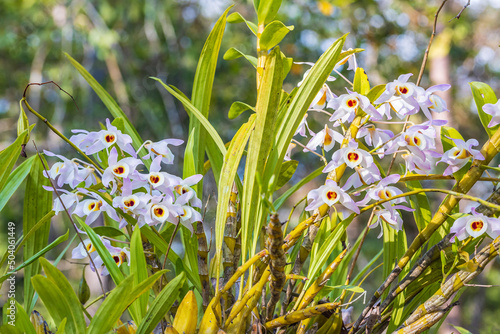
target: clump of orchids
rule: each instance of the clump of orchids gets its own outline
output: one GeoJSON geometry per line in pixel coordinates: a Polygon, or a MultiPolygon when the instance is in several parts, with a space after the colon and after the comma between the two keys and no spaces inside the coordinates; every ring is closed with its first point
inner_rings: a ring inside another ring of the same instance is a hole
{"type": "MultiPolygon", "coordinates": [[[[69,214],[84,218],[87,225],[91,225],[103,214],[117,222],[119,228],[123,228],[128,224],[123,214],[129,215],[137,220],[136,228],[147,224],[151,226],[160,225],[160,231],[165,223],[181,224],[193,232],[193,223],[203,220],[197,209],[201,207],[201,201],[191,187],[202,179],[202,175],[194,175],[185,179],[168,173],[163,170],[164,165],[173,164],[174,156],[168,145],[179,146],[184,142],[178,139],[165,139],[158,142],[146,141],[137,151],[133,148],[131,136],[123,133],[107,119],[105,129],[97,132],[90,132],[83,130],[74,130],[70,141],[88,156],[94,155],[99,163],[95,165],[76,159],[70,159],[44,150],[46,156],[54,156],[62,161],[53,164],[45,175],[53,180],[59,195],[54,199],[53,209],[56,215],[67,208],[69,214]],[[148,153],[141,157],[137,155],[144,146],[148,153]],[[146,159],[150,164],[149,170],[145,168],[146,159]],[[71,190],[63,189],[64,185],[70,186],[71,190]],[[106,201],[105,197],[111,197],[112,201],[106,201]]],[[[100,269],[102,275],[107,275],[108,271],[90,239],[86,239],[72,251],[72,259],[84,259],[90,254],[92,258],[91,266],[92,270],[100,269]]],[[[100,236],[102,242],[118,266],[127,262],[130,257],[129,249],[112,246],[110,240],[100,236]]],[[[52,191],[55,189],[47,186],[46,190],[52,191]]]]}
{"type": "MultiPolygon", "coordinates": [[[[325,82],[309,108],[309,114],[313,112],[326,114],[330,117],[323,128],[317,133],[311,130],[307,121],[307,112],[294,135],[311,139],[303,144],[294,139],[290,145],[285,159],[290,160],[293,148],[299,145],[303,147],[303,151],[312,153],[321,157],[325,163],[323,173],[333,173],[344,165],[347,170],[347,178],[343,185],[329,176],[324,185],[310,191],[307,196],[308,204],[306,211],[314,211],[326,204],[347,217],[352,213],[360,214],[360,209],[375,202],[381,201],[374,213],[378,218],[369,228],[375,228],[384,222],[397,231],[402,230],[403,220],[399,210],[412,211],[415,210],[402,204],[407,202],[401,190],[394,186],[402,178],[398,173],[385,176],[380,164],[385,157],[394,159],[396,153],[400,153],[405,165],[404,176],[411,174],[429,174],[440,164],[446,164],[443,176],[456,175],[474,159],[485,160],[480,151],[472,148],[479,145],[476,139],[453,138],[442,134],[437,130],[448,122],[433,118],[433,113],[449,112],[445,100],[434,93],[449,90],[450,84],[439,84],[426,89],[408,81],[413,74],[403,74],[392,82],[380,87],[370,98],[346,88],[346,93],[337,96],[325,82]],[[445,137],[451,147],[442,153],[438,149],[437,141],[445,137]],[[354,139],[349,129],[356,117],[361,118],[354,139]],[[419,124],[409,121],[409,116],[422,113],[425,121],[419,124]],[[402,131],[396,134],[387,127],[402,125],[402,131]],[[331,151],[338,142],[339,146],[327,161],[325,153],[331,151]],[[364,193],[364,199],[355,199],[364,193]],[[323,153],[316,153],[319,147],[323,153]]],[[[469,236],[477,237],[486,233],[493,239],[500,235],[500,220],[479,214],[472,207],[472,212],[457,219],[450,230],[460,241],[469,236]]],[[[500,100],[495,104],[484,104],[483,112],[493,117],[487,127],[494,127],[500,123],[500,100]]],[[[349,70],[357,70],[354,55],[349,58],[349,70]]],[[[336,78],[330,77],[328,81],[332,81],[336,78]]],[[[382,228],[379,238],[383,235],[382,228]]]]}

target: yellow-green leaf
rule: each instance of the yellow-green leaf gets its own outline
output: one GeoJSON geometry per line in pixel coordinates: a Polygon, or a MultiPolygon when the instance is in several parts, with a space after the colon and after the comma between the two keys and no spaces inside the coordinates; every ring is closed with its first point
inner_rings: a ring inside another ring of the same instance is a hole
{"type": "Polygon", "coordinates": [[[286,26],[280,21],[273,21],[266,26],[261,36],[260,41],[260,46],[262,50],[269,50],[281,42],[281,41],[288,33],[294,29],[294,26],[286,26]]]}
{"type": "Polygon", "coordinates": [[[492,118],[492,115],[486,114],[483,110],[483,106],[488,103],[493,104],[497,103],[497,98],[494,92],[490,86],[484,83],[480,82],[470,82],[469,85],[470,85],[474,100],[477,107],[479,118],[489,137],[493,135],[500,126],[500,124],[490,128],[488,126],[492,118]]]}

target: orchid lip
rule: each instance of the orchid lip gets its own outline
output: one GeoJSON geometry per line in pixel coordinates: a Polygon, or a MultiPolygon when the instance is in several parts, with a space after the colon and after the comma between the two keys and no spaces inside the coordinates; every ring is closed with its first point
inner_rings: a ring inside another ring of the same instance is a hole
{"type": "Polygon", "coordinates": [[[157,205],[153,205],[151,209],[152,211],[153,216],[158,220],[162,222],[164,222],[168,216],[168,210],[165,206],[160,204],[155,204],[157,205]]]}
{"type": "Polygon", "coordinates": [[[111,169],[113,174],[118,177],[125,177],[128,175],[129,171],[129,166],[125,164],[118,164],[111,167],[111,169]]]}
{"type": "Polygon", "coordinates": [[[349,150],[351,151],[347,151],[344,156],[344,160],[347,165],[352,168],[357,166],[362,162],[363,158],[359,151],[355,150],[349,150]]]}
{"type": "Polygon", "coordinates": [[[331,206],[336,203],[340,200],[340,194],[336,191],[335,190],[330,188],[331,189],[325,189],[322,194],[322,198],[324,202],[330,206],[331,206]]]}
{"type": "Polygon", "coordinates": [[[135,209],[138,206],[139,202],[137,196],[133,195],[122,198],[122,201],[126,209],[131,210],[135,209]]]}
{"type": "Polygon", "coordinates": [[[105,132],[103,135],[102,140],[105,144],[109,146],[115,143],[117,139],[117,137],[115,133],[111,132],[105,132]]]}
{"type": "Polygon", "coordinates": [[[87,215],[94,211],[99,211],[102,205],[102,201],[94,200],[86,200],[83,211],[87,215]]]}
{"type": "Polygon", "coordinates": [[[466,228],[466,232],[473,237],[477,237],[481,235],[486,231],[488,222],[483,219],[478,217],[476,217],[472,216],[467,223],[466,228]]]}
{"type": "Polygon", "coordinates": [[[157,187],[163,184],[164,182],[164,177],[161,173],[157,173],[153,172],[149,174],[149,182],[152,186],[157,187]]]}
{"type": "Polygon", "coordinates": [[[191,218],[192,214],[191,210],[187,209],[186,205],[181,208],[183,209],[183,213],[180,216],[180,217],[183,221],[187,220],[191,218]]]}

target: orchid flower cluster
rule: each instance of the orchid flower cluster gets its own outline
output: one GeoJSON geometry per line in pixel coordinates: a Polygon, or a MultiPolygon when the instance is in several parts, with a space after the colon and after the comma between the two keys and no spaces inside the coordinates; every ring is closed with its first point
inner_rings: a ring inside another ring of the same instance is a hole
{"type": "MultiPolygon", "coordinates": [[[[127,226],[126,214],[137,220],[136,227],[160,225],[160,231],[165,223],[181,224],[193,232],[192,223],[203,220],[197,208],[201,208],[201,201],[192,187],[202,179],[202,175],[196,175],[183,179],[162,170],[162,165],[173,164],[174,156],[169,147],[181,145],[184,141],[176,139],[166,139],[158,142],[146,141],[137,151],[133,149],[131,136],[123,133],[107,119],[106,129],[96,132],[90,132],[83,130],[74,130],[70,141],[89,156],[93,154],[103,167],[101,171],[94,166],[78,159],[70,160],[63,156],[44,151],[47,156],[54,156],[62,161],[54,163],[45,176],[54,180],[59,196],[54,199],[53,210],[57,214],[66,208],[69,214],[84,218],[87,225],[91,225],[104,213],[111,219],[117,222],[120,228],[127,226]],[[137,155],[143,146],[148,153],[141,158],[137,155]],[[148,170],[144,167],[147,159],[152,161],[148,170]],[[61,188],[65,185],[69,186],[70,190],[61,188]],[[108,161],[101,161],[101,157],[106,157],[108,161]]],[[[90,254],[97,270],[102,268],[101,275],[108,275],[107,270],[89,239],[85,239],[84,243],[72,250],[73,259],[84,259],[90,254]]],[[[130,258],[128,249],[112,246],[110,241],[100,236],[102,243],[108,250],[119,267],[130,258]]],[[[45,187],[48,191],[54,191],[52,187],[45,187]]]]}
{"type": "MultiPolygon", "coordinates": [[[[320,155],[325,162],[324,173],[329,173],[325,184],[309,192],[307,196],[308,204],[305,210],[312,211],[325,204],[344,214],[360,213],[360,208],[379,201],[384,202],[375,209],[374,214],[378,219],[369,228],[375,228],[384,222],[396,230],[401,230],[403,225],[400,210],[415,211],[409,207],[404,205],[406,201],[401,190],[394,186],[400,179],[400,174],[391,174],[384,178],[379,162],[386,156],[392,158],[395,153],[400,153],[405,165],[405,173],[428,174],[439,164],[447,165],[442,175],[448,176],[457,172],[473,159],[485,160],[480,151],[472,148],[479,145],[478,140],[447,137],[455,146],[441,154],[435,141],[440,140],[440,135],[436,128],[445,125],[447,121],[434,119],[431,112],[437,113],[448,112],[446,102],[434,93],[448,90],[451,85],[441,84],[425,89],[409,81],[411,74],[404,74],[388,84],[375,96],[365,96],[346,88],[346,93],[337,96],[325,83],[309,107],[309,112],[323,113],[329,115],[329,120],[319,132],[315,133],[309,126],[306,113],[295,134],[310,140],[303,145],[296,140],[289,147],[286,159],[290,159],[291,151],[297,144],[303,146],[303,151],[320,155]],[[341,187],[336,179],[336,171],[344,166],[347,170],[347,179],[341,187]],[[379,128],[383,124],[402,124],[403,129],[398,135],[387,129],[379,128]],[[354,139],[348,125],[357,117],[361,120],[354,139]],[[409,122],[407,116],[423,113],[424,122],[420,124],[409,122]],[[326,160],[325,152],[333,151],[331,158],[326,160]],[[360,200],[353,198],[362,194],[366,196],[360,200]],[[322,154],[316,153],[318,148],[322,148],[322,154]]],[[[471,215],[457,219],[451,230],[460,241],[469,236],[477,237],[486,232],[491,238],[500,235],[500,219],[488,218],[473,211],[471,215]]],[[[500,124],[500,101],[495,104],[485,104],[483,111],[492,116],[489,128],[500,124]]],[[[356,70],[355,61],[347,69],[356,70]]]]}

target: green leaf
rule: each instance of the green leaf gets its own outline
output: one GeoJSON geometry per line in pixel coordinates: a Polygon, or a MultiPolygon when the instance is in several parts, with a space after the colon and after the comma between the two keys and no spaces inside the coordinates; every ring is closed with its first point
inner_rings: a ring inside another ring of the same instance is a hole
{"type": "MultiPolygon", "coordinates": [[[[293,91],[290,97],[283,106],[284,110],[283,115],[280,114],[273,138],[273,149],[266,165],[266,169],[263,174],[268,178],[279,173],[285,155],[289,144],[296,130],[313,100],[333,70],[339,59],[346,36],[344,36],[333,43],[310,70],[309,74],[295,93],[293,91]]],[[[268,184],[268,180],[264,180],[264,184],[268,184]]]]}
{"type": "Polygon", "coordinates": [[[291,31],[294,29],[294,26],[285,26],[282,22],[278,21],[274,21],[267,25],[262,33],[260,40],[260,46],[261,50],[269,50],[281,42],[284,37],[291,31]]]}
{"type": "MultiPolygon", "coordinates": [[[[257,237],[251,238],[252,234],[251,229],[257,230],[257,236],[263,223],[265,214],[257,209],[260,201],[259,190],[257,175],[264,175],[265,164],[271,150],[275,134],[275,122],[278,110],[283,81],[283,73],[282,69],[283,63],[281,54],[279,47],[275,47],[267,57],[257,97],[255,129],[251,135],[249,143],[244,175],[245,175],[241,205],[242,214],[241,227],[242,258],[244,262],[248,245],[252,242],[252,246],[250,256],[252,256],[256,246],[257,237]]],[[[222,246],[222,240],[216,240],[217,250],[221,250],[222,246]]]]}
{"type": "MultiPolygon", "coordinates": [[[[416,211],[413,211],[413,216],[419,232],[421,231],[428,225],[432,218],[432,214],[429,201],[426,193],[421,193],[409,196],[410,207],[416,211]]],[[[417,190],[422,188],[422,184],[418,181],[406,181],[405,184],[409,191],[417,190]]]]}
{"type": "Polygon", "coordinates": [[[350,285],[338,285],[334,286],[324,286],[324,289],[332,291],[331,290],[337,289],[344,290],[345,290],[356,293],[363,293],[365,290],[362,288],[358,286],[350,285]]]}
{"type": "MultiPolygon", "coordinates": [[[[30,318],[27,314],[23,307],[16,300],[15,303],[16,308],[15,321],[15,327],[19,329],[22,333],[31,334],[36,334],[36,333],[35,329],[30,320],[30,318]]],[[[10,299],[9,302],[10,304],[10,299]]]]}
{"type": "MultiPolygon", "coordinates": [[[[391,319],[389,324],[387,332],[393,333],[396,328],[398,328],[403,321],[404,309],[405,302],[406,296],[406,291],[402,291],[396,298],[393,304],[393,310],[391,315],[391,319]]],[[[396,258],[395,262],[404,255],[407,249],[407,240],[406,235],[404,229],[397,232],[390,227],[388,228],[396,232],[396,258]]],[[[406,277],[410,270],[410,266],[406,266],[402,271],[400,278],[406,277]]],[[[384,226],[384,235],[386,231],[384,226]]],[[[385,227],[387,224],[382,223],[385,227]]]]}
{"type": "MultiPolygon", "coordinates": [[[[148,225],[144,225],[140,228],[142,233],[161,253],[165,254],[168,248],[168,244],[158,232],[153,228],[148,225]]],[[[195,288],[200,292],[202,291],[201,283],[197,284],[199,281],[196,277],[197,273],[193,273],[191,269],[183,266],[183,264],[178,255],[171,249],[168,254],[168,259],[173,263],[177,265],[180,264],[182,272],[185,272],[190,282],[194,284],[195,288]]]]}
{"type": "MultiPolygon", "coordinates": [[[[29,134],[29,130],[25,130],[22,134],[18,136],[14,143],[9,146],[0,152],[0,191],[3,190],[6,183],[19,156],[22,150],[22,145],[29,134]]],[[[29,128],[32,129],[34,125],[29,128]]]]}
{"type": "Polygon", "coordinates": [[[464,140],[462,136],[458,131],[451,127],[446,126],[442,126],[441,129],[441,142],[443,147],[443,151],[445,152],[457,146],[455,144],[450,138],[464,140]]]}
{"type": "MultiPolygon", "coordinates": [[[[48,244],[50,224],[43,224],[32,234],[30,238],[26,238],[30,230],[43,218],[52,210],[52,192],[45,190],[42,186],[51,186],[49,180],[43,176],[44,168],[42,162],[43,157],[40,154],[40,158],[37,157],[33,162],[30,172],[27,178],[24,202],[23,207],[23,235],[26,240],[23,252],[23,259],[26,261],[42,250],[48,244]]],[[[41,268],[39,263],[36,259],[34,262],[24,268],[24,305],[29,306],[33,297],[34,291],[30,281],[31,277],[39,273],[41,268]]],[[[27,312],[32,312],[28,307],[27,312]]],[[[45,166],[47,166],[46,162],[44,161],[45,166]]]]}
{"type": "Polygon", "coordinates": [[[89,300],[90,296],[90,289],[87,282],[85,275],[85,270],[86,266],[84,266],[82,271],[82,275],[79,283],[78,292],[78,298],[79,302],[83,305],[89,300]]]}
{"type": "Polygon", "coordinates": [[[118,285],[124,278],[123,273],[122,273],[106,247],[104,245],[99,237],[92,228],[87,225],[83,220],[78,217],[74,216],[81,226],[82,230],[87,233],[87,235],[103,262],[115,284],[118,285]]]}
{"type": "Polygon", "coordinates": [[[164,316],[166,315],[175,301],[179,297],[180,290],[185,281],[185,277],[184,273],[177,276],[165,286],[158,296],[155,299],[152,303],[144,319],[140,324],[137,329],[136,334],[142,334],[151,333],[164,316]]]}
{"type": "Polygon", "coordinates": [[[20,113],[17,124],[17,135],[20,136],[24,131],[28,130],[28,136],[24,138],[23,144],[27,144],[29,140],[29,130],[30,126],[29,125],[29,121],[25,112],[22,106],[23,100],[19,100],[20,109],[20,113]]]}
{"type": "Polygon", "coordinates": [[[356,69],[353,86],[354,91],[362,95],[367,95],[370,91],[370,86],[368,78],[364,69],[360,67],[356,69]]]}
{"type": "Polygon", "coordinates": [[[35,158],[38,159],[35,155],[26,160],[20,165],[11,173],[8,175],[7,180],[3,188],[0,192],[0,212],[4,207],[8,201],[14,193],[19,187],[22,183],[28,174],[35,158]]]}
{"type": "MultiPolygon", "coordinates": [[[[242,125],[233,138],[228,149],[228,151],[225,155],[219,182],[217,210],[215,226],[216,240],[216,247],[221,247],[216,249],[222,250],[222,242],[224,235],[224,231],[226,220],[226,215],[233,182],[237,176],[238,167],[246,145],[255,126],[256,115],[254,114],[249,118],[248,122],[242,125]]],[[[216,263],[220,263],[220,258],[218,255],[216,263]]]]}
{"type": "Polygon", "coordinates": [[[342,237],[345,232],[347,227],[352,221],[354,217],[354,213],[347,218],[343,220],[337,225],[333,231],[329,233],[324,241],[320,245],[316,238],[313,244],[317,244],[318,249],[315,253],[314,259],[311,254],[311,260],[309,268],[307,277],[310,278],[305,284],[303,289],[305,290],[311,286],[315,280],[312,278],[316,278],[320,271],[323,266],[326,262],[333,251],[340,243],[342,237]]]}
{"type": "Polygon", "coordinates": [[[370,262],[364,266],[364,268],[360,270],[356,276],[352,279],[351,284],[356,284],[366,273],[370,268],[370,267],[374,265],[374,264],[383,253],[383,249],[382,249],[372,258],[371,258],[370,262]]]}
{"type": "MultiPolygon", "coordinates": [[[[258,1],[258,2],[257,8],[256,6],[259,24],[267,24],[272,21],[275,17],[281,5],[282,0],[266,0],[262,1],[258,1]]],[[[255,5],[255,0],[254,3],[255,5]]]]}
{"type": "MultiPolygon", "coordinates": [[[[71,333],[85,333],[84,328],[83,331],[79,328],[76,327],[76,320],[74,317],[71,306],[66,299],[64,294],[59,287],[59,284],[54,283],[53,281],[41,275],[37,275],[32,277],[31,281],[40,298],[49,312],[55,323],[57,326],[64,318],[71,319],[67,324],[68,331],[71,333]]],[[[80,307],[78,299],[75,306],[80,307]]],[[[79,313],[82,313],[81,309],[79,313]]]]}
{"type": "MultiPolygon", "coordinates": [[[[184,268],[189,267],[193,272],[197,273],[199,272],[198,267],[198,242],[197,237],[193,235],[189,229],[181,225],[180,230],[181,235],[181,239],[184,249],[185,254],[184,259],[184,268]]],[[[199,275],[194,275],[195,282],[191,282],[195,285],[201,285],[201,280],[199,275]]]]}
{"type": "Polygon", "coordinates": [[[29,258],[25,260],[22,264],[13,270],[0,277],[0,284],[6,280],[11,274],[15,274],[18,271],[24,268],[43,256],[46,253],[61,243],[67,240],[69,235],[69,229],[65,234],[60,236],[51,243],[35,254],[29,258]]]}
{"type": "Polygon", "coordinates": [[[370,90],[366,95],[367,97],[372,103],[380,97],[380,96],[384,91],[386,87],[386,85],[378,85],[374,87],[370,89],[370,90]]]}
{"type": "Polygon", "coordinates": [[[127,236],[124,232],[119,229],[115,227],[109,226],[97,226],[92,228],[97,235],[109,237],[111,238],[124,237],[122,236],[127,237],[127,236]]]}
{"type": "MultiPolygon", "coordinates": [[[[208,146],[210,160],[212,163],[212,168],[216,181],[219,179],[220,171],[222,164],[222,158],[226,153],[226,149],[222,140],[217,132],[203,114],[187,99],[174,88],[165,84],[159,79],[155,77],[151,78],[161,83],[165,89],[166,89],[180,101],[193,117],[190,118],[196,118],[210,136],[211,140],[216,145],[213,147],[208,146]]],[[[196,142],[194,139],[193,151],[195,152],[196,142]]],[[[203,173],[203,167],[198,173],[203,173]]],[[[200,195],[202,193],[197,191],[200,195]]],[[[189,146],[190,142],[186,145],[189,146]]]]}
{"type": "Polygon", "coordinates": [[[247,55],[243,53],[239,50],[233,47],[232,47],[226,51],[223,57],[224,60],[233,60],[242,57],[246,58],[253,66],[255,69],[257,66],[257,58],[253,56],[247,55]]]}
{"type": "Polygon", "coordinates": [[[473,333],[468,330],[462,327],[451,324],[449,324],[453,327],[461,334],[471,334],[473,333]]]}
{"type": "Polygon", "coordinates": [[[488,135],[490,138],[500,126],[500,124],[490,128],[488,126],[492,118],[492,115],[486,114],[483,110],[483,106],[489,103],[494,104],[498,101],[494,92],[489,85],[481,82],[470,82],[469,84],[471,88],[474,100],[476,104],[480,120],[488,135]]]}
{"type": "Polygon", "coordinates": [[[286,200],[303,186],[313,179],[322,174],[322,170],[325,168],[322,166],[304,178],[302,179],[296,184],[290,188],[278,198],[274,201],[273,205],[277,211],[282,205],[283,205],[286,200]]]}
{"type": "MultiPolygon", "coordinates": [[[[201,126],[202,120],[197,116],[202,116],[208,125],[209,111],[218,56],[226,24],[226,17],[232,6],[230,6],[221,16],[215,24],[203,47],[198,63],[193,84],[192,97],[190,103],[196,111],[199,111],[199,115],[190,109],[189,133],[194,132],[192,139],[194,144],[192,149],[194,158],[196,174],[203,174],[205,158],[205,150],[210,160],[216,182],[219,178],[220,170],[225,149],[221,149],[220,145],[224,146],[222,141],[216,132],[206,135],[209,131],[206,126],[201,126]],[[216,151],[218,146],[220,152],[216,151]],[[196,117],[191,117],[194,113],[196,117]],[[215,142],[218,137],[219,141],[215,142]]],[[[193,187],[198,194],[202,195],[203,183],[200,183],[193,187]]],[[[191,177],[184,169],[183,174],[183,178],[191,177]]],[[[186,104],[177,96],[176,96],[183,104],[185,108],[189,109],[186,104]]]]}
{"type": "Polygon", "coordinates": [[[57,329],[57,332],[54,334],[64,334],[65,332],[67,320],[68,319],[64,318],[59,325],[57,329]]]}
{"type": "MultiPolygon", "coordinates": [[[[142,243],[141,235],[141,231],[139,228],[135,228],[131,238],[130,251],[130,272],[134,277],[134,284],[137,285],[141,282],[148,278],[148,274],[146,260],[142,243]]],[[[145,313],[146,313],[148,301],[148,294],[143,294],[131,305],[130,309],[131,313],[135,313],[135,317],[136,321],[140,322],[143,318],[145,313]]]]}
{"type": "Polygon", "coordinates": [[[228,117],[229,119],[233,119],[237,117],[247,110],[251,110],[255,112],[255,108],[247,104],[242,102],[237,101],[232,104],[228,113],[228,117]]]}
{"type": "Polygon", "coordinates": [[[291,179],[295,172],[298,166],[299,162],[295,160],[290,160],[283,163],[280,172],[277,182],[276,186],[276,190],[282,187],[283,186],[291,179]]]}
{"type": "MultiPolygon", "coordinates": [[[[120,117],[124,120],[125,133],[131,136],[134,146],[137,150],[143,143],[143,142],[139,134],[126,115],[116,102],[111,96],[95,79],[81,64],[74,59],[68,54],[64,53],[71,63],[78,71],[98,96],[110,112],[114,118],[120,117]]],[[[146,149],[142,148],[141,151],[143,153],[137,152],[141,156],[147,153],[146,149]]],[[[146,161],[148,168],[150,163],[151,162],[146,161]]]]}
{"type": "Polygon", "coordinates": [[[0,326],[0,333],[5,334],[22,334],[24,333],[17,328],[13,326],[8,324],[3,324],[5,325],[0,326]]]}
{"type": "MultiPolygon", "coordinates": [[[[77,296],[64,274],[48,261],[44,257],[39,260],[49,281],[50,280],[53,286],[62,293],[64,299],[63,304],[67,304],[68,307],[64,313],[57,314],[60,320],[56,324],[58,325],[65,317],[67,320],[68,331],[71,333],[85,333],[86,325],[83,312],[77,296]]],[[[37,288],[37,291],[42,298],[44,304],[48,304],[46,300],[45,301],[37,288]]],[[[51,302],[59,303],[59,300],[55,300],[51,302]]]]}
{"type": "Polygon", "coordinates": [[[234,12],[227,17],[227,22],[230,23],[240,23],[245,22],[247,26],[254,35],[257,36],[257,32],[258,28],[256,24],[252,22],[247,20],[238,12],[234,12]]]}
{"type": "Polygon", "coordinates": [[[88,328],[87,333],[105,333],[112,329],[113,326],[122,315],[129,305],[142,294],[149,291],[153,285],[166,271],[162,270],[143,281],[138,285],[134,285],[134,274],[127,277],[111,291],[99,308],[91,321],[88,328]]]}

